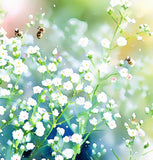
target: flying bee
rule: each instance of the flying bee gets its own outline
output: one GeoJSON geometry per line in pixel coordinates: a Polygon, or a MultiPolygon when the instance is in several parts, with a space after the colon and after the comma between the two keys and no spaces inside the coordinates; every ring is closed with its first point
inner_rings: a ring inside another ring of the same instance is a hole
{"type": "Polygon", "coordinates": [[[134,60],[130,57],[129,56],[124,60],[127,61],[129,65],[134,65],[134,60]]]}
{"type": "Polygon", "coordinates": [[[23,36],[21,31],[17,28],[15,30],[15,36],[17,37],[21,37],[22,39],[22,35],[23,36]]]}
{"type": "Polygon", "coordinates": [[[39,40],[42,36],[44,32],[45,34],[45,28],[41,26],[40,26],[36,29],[38,29],[37,36],[37,37],[39,40]]]}

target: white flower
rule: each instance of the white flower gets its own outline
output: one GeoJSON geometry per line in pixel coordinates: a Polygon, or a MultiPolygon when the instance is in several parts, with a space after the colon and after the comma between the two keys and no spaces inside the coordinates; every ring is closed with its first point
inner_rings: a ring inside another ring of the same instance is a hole
{"type": "Polygon", "coordinates": [[[112,129],[116,128],[116,122],[113,120],[112,120],[107,123],[110,129],[112,129]]]}
{"type": "Polygon", "coordinates": [[[28,119],[29,115],[29,113],[25,111],[21,111],[19,115],[19,121],[23,121],[22,122],[28,119]]]}
{"type": "Polygon", "coordinates": [[[79,105],[84,105],[85,101],[85,98],[84,97],[80,97],[76,99],[76,103],[79,105]]]}
{"type": "Polygon", "coordinates": [[[52,85],[52,81],[49,79],[45,79],[47,80],[43,80],[42,83],[43,86],[51,86],[52,85]]]}
{"type": "Polygon", "coordinates": [[[71,141],[77,143],[77,144],[81,144],[82,140],[83,141],[82,137],[83,136],[76,133],[74,133],[71,137],[71,141]]]}
{"type": "Polygon", "coordinates": [[[18,154],[14,154],[11,158],[11,160],[21,160],[21,158],[18,154]]]}
{"type": "Polygon", "coordinates": [[[52,113],[53,113],[53,115],[57,117],[59,114],[58,110],[56,109],[54,109],[52,113]]]}
{"type": "Polygon", "coordinates": [[[88,38],[87,37],[84,37],[80,38],[80,39],[78,43],[80,46],[85,47],[88,45],[88,38]]]}
{"type": "Polygon", "coordinates": [[[87,110],[92,107],[92,106],[91,102],[87,101],[84,103],[84,108],[87,110]]]}
{"type": "Polygon", "coordinates": [[[123,46],[127,45],[127,40],[123,37],[119,37],[117,40],[117,45],[119,46],[123,46]]]}
{"type": "Polygon", "coordinates": [[[72,90],[73,86],[71,82],[69,81],[68,81],[63,84],[63,88],[67,90],[72,90]]]}
{"type": "Polygon", "coordinates": [[[100,102],[106,103],[107,101],[107,95],[103,92],[101,92],[101,93],[97,95],[97,101],[100,102]]]}
{"type": "Polygon", "coordinates": [[[112,113],[110,112],[106,112],[103,114],[103,118],[107,121],[111,121],[112,119],[112,113]]]}
{"type": "Polygon", "coordinates": [[[36,133],[37,136],[42,137],[44,134],[44,130],[40,129],[36,129],[35,133],[36,133]]]}
{"type": "Polygon", "coordinates": [[[14,131],[13,130],[12,135],[15,140],[22,140],[24,133],[20,128],[19,130],[14,131]]]}
{"type": "Polygon", "coordinates": [[[79,83],[77,82],[81,79],[80,78],[79,74],[75,73],[74,72],[71,76],[71,81],[74,83],[79,83]]]}
{"type": "Polygon", "coordinates": [[[55,72],[57,69],[56,65],[53,63],[49,63],[48,68],[51,72],[55,72]]]}
{"type": "Polygon", "coordinates": [[[88,87],[87,85],[84,89],[86,93],[91,94],[93,90],[93,88],[92,87],[88,85],[88,87]]]}
{"type": "Polygon", "coordinates": [[[111,6],[114,7],[118,5],[121,5],[121,0],[111,0],[110,3],[111,6]]]}
{"type": "Polygon", "coordinates": [[[128,130],[127,130],[130,137],[133,137],[137,135],[138,134],[136,129],[132,129],[128,128],[128,130]]]}
{"type": "Polygon", "coordinates": [[[33,129],[32,124],[31,124],[28,122],[26,122],[23,127],[24,130],[29,131],[33,129]]]}
{"type": "Polygon", "coordinates": [[[85,78],[84,79],[88,81],[92,81],[93,79],[94,78],[92,73],[89,72],[85,74],[85,78]]]}
{"type": "Polygon", "coordinates": [[[123,67],[119,68],[119,72],[121,77],[127,77],[128,73],[128,69],[126,68],[121,68],[123,67]]]}
{"type": "Polygon", "coordinates": [[[35,146],[33,143],[27,143],[26,148],[28,150],[33,150],[35,146]]]}
{"type": "Polygon", "coordinates": [[[53,144],[55,142],[53,141],[55,140],[51,139],[46,140],[48,141],[48,144],[53,144]]]}
{"type": "Polygon", "coordinates": [[[62,79],[60,78],[54,78],[52,81],[52,82],[56,87],[62,85],[62,79]]]}
{"type": "Polygon", "coordinates": [[[40,66],[36,69],[41,73],[45,73],[43,72],[47,71],[47,69],[45,65],[41,65],[43,66],[40,66]]]}
{"type": "Polygon", "coordinates": [[[8,54],[7,55],[7,50],[0,50],[0,57],[3,59],[7,58],[8,54]]]}
{"type": "Polygon", "coordinates": [[[62,69],[61,74],[66,77],[70,77],[73,73],[73,70],[71,68],[67,68],[63,70],[62,69]]]}
{"type": "Polygon", "coordinates": [[[30,107],[30,105],[33,106],[37,105],[37,101],[34,99],[30,97],[29,97],[27,101],[27,103],[30,107]]]}
{"type": "Polygon", "coordinates": [[[88,60],[83,60],[82,63],[83,68],[86,72],[89,68],[90,66],[90,61],[88,60]]]}
{"type": "Polygon", "coordinates": [[[97,120],[95,117],[91,119],[88,121],[93,125],[97,125],[97,120]]]}
{"type": "Polygon", "coordinates": [[[40,48],[38,46],[32,47],[34,46],[29,46],[29,47],[27,51],[28,54],[34,54],[38,52],[40,48]]]}
{"type": "Polygon", "coordinates": [[[121,118],[121,117],[120,113],[117,113],[113,115],[115,116],[113,117],[117,118],[121,118]]]}
{"type": "Polygon", "coordinates": [[[45,112],[43,116],[43,121],[48,121],[50,116],[48,113],[49,112],[45,112]]]}
{"type": "Polygon", "coordinates": [[[60,95],[58,99],[59,105],[60,103],[63,107],[67,102],[67,96],[63,95],[60,95]]]}
{"type": "Polygon", "coordinates": [[[4,112],[7,110],[2,106],[0,106],[0,115],[4,115],[4,112]]]}
{"type": "Polygon", "coordinates": [[[57,127],[57,131],[59,134],[59,135],[63,136],[65,132],[65,130],[63,128],[57,127]]]}
{"type": "Polygon", "coordinates": [[[4,89],[0,87],[0,96],[5,96],[10,95],[10,90],[4,89]]]}
{"type": "Polygon", "coordinates": [[[6,70],[2,69],[0,69],[0,79],[1,79],[5,82],[10,82],[10,79],[9,75],[6,70]]]}
{"type": "Polygon", "coordinates": [[[57,48],[55,48],[52,53],[54,55],[56,55],[58,52],[57,48]]]}
{"type": "Polygon", "coordinates": [[[63,139],[64,142],[67,143],[69,142],[70,138],[67,136],[66,135],[63,139]]]}
{"type": "Polygon", "coordinates": [[[64,160],[63,156],[59,155],[56,155],[55,160],[64,160]]]}
{"type": "Polygon", "coordinates": [[[33,90],[34,94],[41,93],[41,92],[43,89],[43,88],[39,86],[35,86],[34,88],[33,86],[33,90]]]}
{"type": "Polygon", "coordinates": [[[3,66],[7,64],[6,60],[2,59],[0,59],[0,66],[3,66]]]}
{"type": "Polygon", "coordinates": [[[106,48],[110,48],[110,41],[109,40],[105,38],[106,39],[102,39],[101,44],[102,46],[106,48]]]}
{"type": "Polygon", "coordinates": [[[100,111],[96,108],[95,108],[90,111],[93,113],[98,113],[100,111]]]}
{"type": "Polygon", "coordinates": [[[62,153],[65,158],[68,159],[72,158],[72,157],[74,153],[75,152],[71,149],[67,149],[69,148],[65,149],[64,149],[62,153]]]}

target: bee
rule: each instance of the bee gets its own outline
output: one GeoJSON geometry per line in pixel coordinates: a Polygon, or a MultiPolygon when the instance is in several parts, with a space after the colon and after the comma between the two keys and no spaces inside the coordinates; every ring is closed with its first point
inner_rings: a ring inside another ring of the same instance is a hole
{"type": "Polygon", "coordinates": [[[22,35],[23,36],[21,31],[17,28],[15,30],[15,36],[17,37],[21,37],[22,39],[22,35]]]}
{"type": "Polygon", "coordinates": [[[42,36],[44,32],[45,34],[45,28],[41,26],[40,26],[36,29],[38,29],[37,36],[37,37],[39,40],[42,36]]]}
{"type": "Polygon", "coordinates": [[[134,64],[134,60],[130,57],[129,56],[124,60],[127,61],[129,65],[133,65],[134,64]]]}

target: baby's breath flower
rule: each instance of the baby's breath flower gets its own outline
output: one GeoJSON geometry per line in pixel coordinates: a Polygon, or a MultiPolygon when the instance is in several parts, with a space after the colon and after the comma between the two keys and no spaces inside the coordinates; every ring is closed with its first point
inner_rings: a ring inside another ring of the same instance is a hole
{"type": "Polygon", "coordinates": [[[4,115],[4,112],[7,110],[2,106],[0,106],[0,115],[4,115]]]}
{"type": "Polygon", "coordinates": [[[13,138],[16,140],[22,140],[24,133],[22,130],[23,129],[18,129],[20,130],[13,131],[12,134],[13,138]]]}
{"type": "Polygon", "coordinates": [[[92,106],[91,102],[87,101],[84,103],[84,108],[87,110],[92,107],[92,106]]]}
{"type": "Polygon", "coordinates": [[[107,101],[107,95],[103,92],[101,92],[101,93],[97,95],[97,101],[100,102],[106,103],[107,101]]]}
{"type": "Polygon", "coordinates": [[[32,143],[27,143],[26,148],[28,150],[33,150],[35,147],[36,146],[32,143]]]}
{"type": "Polygon", "coordinates": [[[98,123],[96,118],[94,117],[91,119],[89,119],[90,124],[94,125],[94,126],[98,124],[96,123],[98,123]]]}
{"type": "Polygon", "coordinates": [[[127,40],[123,37],[122,36],[118,38],[117,41],[117,45],[121,47],[122,46],[128,45],[127,44],[127,40]]]}
{"type": "Polygon", "coordinates": [[[68,159],[72,158],[72,157],[74,153],[75,152],[71,149],[68,148],[64,149],[62,153],[65,158],[68,159]]]}
{"type": "Polygon", "coordinates": [[[35,106],[37,103],[38,102],[34,99],[30,97],[29,97],[27,101],[27,104],[30,106],[35,106]]]}
{"type": "Polygon", "coordinates": [[[45,79],[47,80],[43,80],[42,83],[43,86],[48,86],[48,87],[52,85],[52,81],[49,79],[45,79]]]}
{"type": "Polygon", "coordinates": [[[56,109],[54,109],[52,113],[53,113],[53,115],[57,117],[59,114],[58,110],[56,109]]]}
{"type": "Polygon", "coordinates": [[[85,74],[85,78],[84,79],[88,81],[93,81],[93,77],[94,78],[92,73],[90,72],[89,72],[85,74]]]}
{"type": "Polygon", "coordinates": [[[56,155],[55,160],[64,160],[63,156],[59,155],[56,155]]]}
{"type": "Polygon", "coordinates": [[[90,65],[90,61],[88,60],[83,60],[82,62],[83,70],[87,71],[89,69],[90,65]]]}
{"type": "Polygon", "coordinates": [[[67,96],[63,95],[60,95],[58,99],[59,104],[62,106],[64,106],[67,102],[67,96]]]}
{"type": "Polygon", "coordinates": [[[67,83],[66,81],[63,85],[63,88],[67,90],[72,90],[73,86],[71,82],[69,80],[67,83]]]}
{"type": "Polygon", "coordinates": [[[63,128],[57,127],[57,131],[59,134],[59,135],[63,136],[65,132],[65,130],[63,128]]]}
{"type": "Polygon", "coordinates": [[[110,129],[112,129],[116,128],[116,122],[113,120],[112,120],[107,123],[110,129]]]}
{"type": "Polygon", "coordinates": [[[55,72],[57,69],[56,65],[53,63],[49,63],[48,68],[51,72],[55,72]]]}
{"type": "Polygon", "coordinates": [[[41,93],[41,92],[43,89],[43,88],[39,86],[35,86],[34,88],[33,86],[33,92],[34,94],[41,93]]]}
{"type": "Polygon", "coordinates": [[[60,78],[54,78],[52,81],[52,82],[56,87],[62,85],[62,79],[60,78]]]}
{"type": "Polygon", "coordinates": [[[138,134],[136,129],[132,129],[128,128],[128,130],[127,130],[130,137],[134,137],[138,134]]]}
{"type": "Polygon", "coordinates": [[[43,73],[47,71],[46,66],[44,65],[40,66],[36,69],[41,73],[43,73]]]}
{"type": "Polygon", "coordinates": [[[11,160],[21,160],[21,156],[17,155],[19,154],[14,154],[11,158],[11,160]]]}
{"type": "Polygon", "coordinates": [[[87,85],[84,90],[86,93],[91,94],[93,90],[92,86],[87,85]]]}
{"type": "Polygon", "coordinates": [[[81,144],[82,140],[83,142],[82,135],[77,134],[79,133],[74,133],[71,137],[71,141],[77,143],[77,144],[81,144]]]}
{"type": "Polygon", "coordinates": [[[22,122],[28,119],[29,113],[26,111],[21,111],[19,115],[19,121],[23,121],[22,122]]]}
{"type": "Polygon", "coordinates": [[[66,77],[70,77],[73,73],[73,70],[71,68],[67,68],[63,70],[62,69],[61,74],[66,77]]]}
{"type": "Polygon", "coordinates": [[[67,143],[69,142],[70,138],[67,136],[66,135],[63,139],[64,142],[67,143]]]}
{"type": "Polygon", "coordinates": [[[102,39],[101,44],[104,48],[110,48],[110,41],[109,40],[105,38],[106,39],[102,39]]]}
{"type": "Polygon", "coordinates": [[[71,81],[74,83],[78,83],[78,82],[80,78],[79,74],[75,73],[74,72],[71,76],[71,81]]]}

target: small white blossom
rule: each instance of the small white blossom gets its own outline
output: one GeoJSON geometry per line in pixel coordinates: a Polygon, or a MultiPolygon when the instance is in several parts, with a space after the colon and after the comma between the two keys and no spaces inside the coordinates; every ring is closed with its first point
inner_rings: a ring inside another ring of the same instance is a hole
{"type": "Polygon", "coordinates": [[[92,87],[88,85],[88,87],[87,85],[84,89],[86,93],[91,94],[93,90],[93,88],[92,87]]]}
{"type": "Polygon", "coordinates": [[[57,127],[57,131],[59,134],[59,135],[63,136],[65,132],[65,130],[63,128],[57,127]]]}
{"type": "Polygon", "coordinates": [[[130,137],[133,137],[137,135],[138,134],[136,129],[132,129],[128,128],[128,130],[127,130],[130,137]]]}
{"type": "Polygon", "coordinates": [[[67,96],[63,95],[60,95],[58,99],[59,105],[60,103],[63,107],[67,102],[67,96]]]}
{"type": "Polygon", "coordinates": [[[81,144],[82,140],[83,141],[82,137],[83,136],[76,133],[74,133],[71,137],[71,141],[77,143],[77,144],[81,144]]]}
{"type": "Polygon", "coordinates": [[[45,65],[41,65],[43,66],[40,66],[36,69],[41,73],[43,73],[47,71],[47,69],[45,65]]]}
{"type": "Polygon", "coordinates": [[[73,149],[67,149],[69,148],[65,149],[64,149],[62,153],[65,158],[68,159],[72,158],[72,157],[74,153],[73,149]]]}
{"type": "Polygon", "coordinates": [[[29,97],[27,101],[27,103],[30,107],[30,105],[33,106],[37,105],[37,101],[34,99],[30,97],[29,97]]]}
{"type": "Polygon", "coordinates": [[[64,160],[63,156],[59,155],[56,155],[55,160],[64,160]]]}
{"type": "Polygon", "coordinates": [[[64,142],[67,143],[69,142],[70,138],[67,136],[66,135],[63,139],[64,142]]]}
{"type": "Polygon", "coordinates": [[[62,79],[60,78],[54,78],[52,81],[52,82],[56,87],[62,85],[62,79]]]}
{"type": "Polygon", "coordinates": [[[22,140],[24,133],[20,128],[19,130],[13,131],[12,134],[14,139],[17,140],[22,140]]]}
{"type": "Polygon", "coordinates": [[[57,69],[56,65],[53,63],[49,63],[48,68],[51,72],[55,72],[57,69]]]}
{"type": "Polygon", "coordinates": [[[90,124],[94,125],[98,125],[96,124],[98,123],[96,118],[94,116],[93,118],[89,120],[90,124]]]}
{"type": "Polygon", "coordinates": [[[57,117],[59,114],[58,110],[56,109],[54,109],[52,113],[53,113],[53,115],[57,117]]]}
{"type": "Polygon", "coordinates": [[[119,37],[117,40],[117,45],[119,46],[123,46],[127,45],[127,40],[123,37],[119,37]]]}
{"type": "Polygon", "coordinates": [[[77,82],[81,79],[80,78],[79,74],[75,73],[74,72],[71,76],[71,81],[74,83],[79,83],[77,82]]]}
{"type": "Polygon", "coordinates": [[[84,103],[84,108],[87,110],[92,107],[92,106],[91,102],[87,101],[84,103]]]}
{"type": "Polygon", "coordinates": [[[89,72],[85,74],[85,78],[84,79],[88,81],[93,81],[93,77],[94,78],[92,73],[89,72]]]}
{"type": "Polygon", "coordinates": [[[23,127],[24,130],[29,131],[33,129],[32,124],[31,124],[28,122],[26,122],[23,127]]]}
{"type": "Polygon", "coordinates": [[[73,70],[70,68],[65,68],[67,69],[63,69],[61,72],[62,75],[66,77],[70,77],[73,73],[73,70]]]}
{"type": "Polygon", "coordinates": [[[82,62],[83,70],[87,71],[89,69],[90,65],[90,61],[88,60],[83,60],[82,62]]]}
{"type": "Polygon", "coordinates": [[[21,160],[21,156],[17,155],[19,154],[14,154],[11,158],[11,160],[21,160]]]}
{"type": "Polygon", "coordinates": [[[43,86],[48,86],[48,87],[52,85],[52,81],[49,79],[45,79],[47,80],[43,80],[42,83],[43,86]]]}
{"type": "Polygon", "coordinates": [[[4,115],[4,112],[7,110],[2,106],[0,106],[0,115],[4,115]]]}
{"type": "Polygon", "coordinates": [[[102,39],[101,44],[104,48],[110,48],[110,41],[109,40],[105,38],[106,39],[102,39]]]}
{"type": "Polygon", "coordinates": [[[35,86],[34,88],[33,86],[33,92],[34,94],[41,93],[41,92],[43,89],[43,88],[39,86],[35,86]]]}
{"type": "Polygon", "coordinates": [[[103,118],[107,121],[111,121],[112,119],[112,113],[110,112],[106,112],[103,114],[103,118]]]}
{"type": "Polygon", "coordinates": [[[32,143],[27,143],[26,148],[28,150],[33,150],[35,147],[36,146],[32,143]]]}
{"type": "Polygon", "coordinates": [[[63,88],[67,90],[72,90],[73,86],[71,82],[69,80],[67,83],[66,81],[63,85],[63,88]]]}
{"type": "Polygon", "coordinates": [[[127,77],[128,73],[128,69],[126,68],[121,67],[120,69],[119,67],[119,72],[122,78],[123,77],[127,77]]]}
{"type": "Polygon", "coordinates": [[[21,111],[19,115],[19,121],[23,121],[22,122],[28,119],[29,115],[30,114],[26,111],[21,111]]]}
{"type": "Polygon", "coordinates": [[[115,121],[113,120],[112,120],[107,123],[110,129],[113,129],[117,127],[115,126],[117,126],[115,121]]]}
{"type": "Polygon", "coordinates": [[[101,93],[97,95],[97,101],[100,102],[106,103],[107,101],[107,95],[103,92],[101,92],[101,93]]]}

